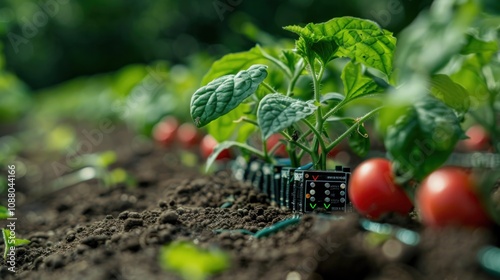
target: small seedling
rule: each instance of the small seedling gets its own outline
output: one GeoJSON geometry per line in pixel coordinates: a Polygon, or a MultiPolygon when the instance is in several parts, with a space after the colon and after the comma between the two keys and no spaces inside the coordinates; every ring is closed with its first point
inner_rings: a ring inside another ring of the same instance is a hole
{"type": "Polygon", "coordinates": [[[10,251],[12,247],[17,247],[29,244],[30,242],[29,240],[25,239],[13,238],[13,235],[11,231],[6,229],[2,229],[3,238],[5,247],[4,254],[3,256],[5,261],[7,259],[7,255],[9,251],[10,251]]]}
{"type": "Polygon", "coordinates": [[[207,278],[212,275],[223,271],[229,267],[229,257],[224,252],[217,249],[203,250],[190,243],[180,242],[174,242],[162,248],[160,254],[160,261],[162,266],[167,270],[172,271],[180,275],[183,279],[196,280],[202,280],[207,278]]]}

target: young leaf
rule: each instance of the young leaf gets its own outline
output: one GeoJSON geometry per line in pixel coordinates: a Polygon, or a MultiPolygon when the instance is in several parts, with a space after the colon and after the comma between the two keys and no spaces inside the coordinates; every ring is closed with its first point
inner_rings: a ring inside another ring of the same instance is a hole
{"type": "Polygon", "coordinates": [[[339,48],[337,44],[333,41],[325,40],[323,40],[316,43],[311,44],[310,49],[316,54],[323,64],[324,65],[325,65],[336,57],[336,52],[339,48]]]}
{"type": "Polygon", "coordinates": [[[295,99],[279,94],[269,94],[262,99],[257,110],[257,115],[258,123],[262,133],[262,138],[265,140],[273,134],[283,130],[294,123],[307,117],[315,112],[317,108],[311,101],[303,101],[295,99]]]}
{"type": "Polygon", "coordinates": [[[197,90],[193,95],[191,101],[191,115],[197,127],[201,127],[222,116],[229,112],[235,108],[248,97],[255,92],[259,85],[267,76],[267,66],[263,65],[253,65],[247,70],[243,70],[234,75],[227,75],[219,78],[211,82],[207,85],[197,90]]]}
{"type": "MultiPolygon", "coordinates": [[[[340,57],[348,57],[355,61],[379,70],[387,75],[392,74],[392,63],[396,40],[391,33],[381,28],[373,21],[350,17],[342,17],[318,24],[310,23],[304,27],[294,26],[288,26],[283,28],[299,35],[304,40],[301,44],[302,52],[307,52],[306,48],[313,48],[319,42],[325,44],[329,42],[337,44],[338,48],[332,45],[327,47],[335,52],[329,54],[329,58],[340,57]]],[[[325,50],[325,45],[320,49],[325,50]]],[[[322,56],[328,55],[322,52],[322,56]]]]}
{"type": "Polygon", "coordinates": [[[468,111],[470,104],[470,100],[468,91],[460,85],[452,81],[449,76],[442,74],[437,74],[432,76],[430,83],[431,88],[430,91],[434,97],[439,99],[459,113],[464,114],[468,111]]]}
{"type": "Polygon", "coordinates": [[[248,51],[236,53],[229,54],[224,56],[220,59],[214,62],[209,70],[202,80],[202,85],[206,85],[211,81],[217,78],[225,75],[232,74],[236,73],[242,69],[246,69],[255,64],[266,63],[267,61],[263,56],[261,52],[258,47],[254,47],[248,51]]]}
{"type": "Polygon", "coordinates": [[[22,239],[14,238],[14,244],[10,244],[9,242],[11,234],[11,231],[7,229],[2,229],[2,234],[4,242],[5,247],[4,254],[4,260],[8,259],[7,258],[7,255],[11,247],[15,246],[16,247],[29,244],[31,242],[30,241],[26,239],[22,239]]]}
{"type": "Polygon", "coordinates": [[[362,70],[362,66],[351,61],[347,63],[342,72],[341,77],[344,85],[344,89],[347,100],[350,100],[367,95],[377,93],[384,92],[384,88],[380,86],[372,79],[363,75],[362,70]]]}
{"type": "Polygon", "coordinates": [[[389,126],[385,138],[385,145],[394,164],[396,172],[402,180],[406,181],[412,178],[420,180],[445,162],[453,150],[458,140],[462,138],[464,134],[459,121],[453,110],[437,99],[429,95],[418,101],[410,107],[408,109],[405,114],[400,116],[395,123],[389,126]]]}
{"type": "Polygon", "coordinates": [[[352,119],[344,119],[343,122],[349,127],[354,125],[358,125],[357,130],[352,133],[348,139],[349,145],[353,152],[360,157],[365,157],[368,153],[370,149],[370,141],[369,136],[366,129],[363,125],[358,123],[352,119]]]}

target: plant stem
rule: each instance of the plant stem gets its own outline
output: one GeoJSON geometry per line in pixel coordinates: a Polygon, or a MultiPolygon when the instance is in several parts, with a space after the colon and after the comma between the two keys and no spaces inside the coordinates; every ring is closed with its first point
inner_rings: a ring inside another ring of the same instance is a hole
{"type": "Polygon", "coordinates": [[[263,139],[262,140],[262,148],[264,155],[264,159],[266,162],[270,162],[270,159],[269,154],[267,150],[267,140],[263,139]]]}
{"type": "Polygon", "coordinates": [[[287,96],[291,96],[295,87],[295,85],[301,75],[301,74],[305,67],[305,64],[303,59],[301,59],[298,64],[300,65],[295,71],[295,72],[292,77],[288,86],[287,92],[287,96]]]}
{"type": "Polygon", "coordinates": [[[258,156],[261,158],[266,159],[266,155],[261,151],[247,144],[233,141],[227,141],[225,142],[229,142],[234,146],[236,146],[258,156]]]}
{"type": "Polygon", "coordinates": [[[496,122],[497,114],[495,107],[495,103],[498,92],[497,90],[491,91],[490,89],[490,97],[489,108],[491,112],[491,120],[490,125],[488,128],[490,135],[493,148],[493,152],[498,153],[500,148],[498,144],[499,142],[500,132],[497,127],[496,122]]]}
{"type": "Polygon", "coordinates": [[[327,118],[334,114],[341,108],[346,104],[348,103],[348,100],[347,102],[345,98],[344,100],[340,101],[337,105],[326,113],[323,117],[323,121],[326,121],[327,118]]]}
{"type": "Polygon", "coordinates": [[[292,77],[292,73],[284,63],[274,57],[270,55],[262,49],[258,44],[257,46],[258,48],[261,52],[264,58],[268,59],[270,61],[280,68],[288,77],[292,77]]]}
{"type": "MultiPolygon", "coordinates": [[[[316,153],[320,155],[319,161],[314,160],[316,169],[325,170],[326,168],[326,160],[325,145],[323,140],[321,136],[321,132],[323,129],[323,124],[324,120],[323,119],[321,107],[320,106],[316,112],[316,129],[312,131],[315,133],[315,137],[313,141],[313,148],[316,153]],[[319,149],[320,145],[322,149],[320,154],[319,149]]],[[[317,75],[314,66],[314,61],[310,61],[309,63],[311,70],[311,75],[313,80],[314,94],[315,100],[317,104],[321,104],[320,83],[324,73],[324,68],[322,65],[317,75]]]]}
{"type": "Polygon", "coordinates": [[[265,82],[262,82],[261,85],[265,87],[267,89],[272,93],[277,93],[275,89],[270,86],[270,85],[265,82]]]}
{"type": "MultiPolygon", "coordinates": [[[[318,131],[316,127],[307,120],[305,119],[303,119],[302,122],[303,122],[309,127],[311,132],[316,135],[315,136],[315,137],[321,139],[321,131],[318,131]]],[[[324,150],[326,148],[324,142],[325,141],[319,141],[319,144],[322,150],[324,150]]]]}
{"type": "MultiPolygon", "coordinates": [[[[313,161],[317,161],[317,154],[312,150],[308,147],[304,145],[303,144],[293,140],[292,137],[287,134],[283,132],[280,133],[287,139],[289,143],[297,146],[309,154],[310,154],[313,159],[313,161]]],[[[298,167],[298,162],[297,165],[298,167]]]]}
{"type": "Polygon", "coordinates": [[[364,122],[368,119],[372,117],[372,116],[383,108],[383,106],[381,106],[374,109],[366,114],[362,117],[358,119],[357,120],[354,125],[349,128],[341,135],[334,141],[329,145],[328,145],[326,149],[328,152],[341,142],[341,141],[349,135],[355,130],[357,129],[360,124],[364,122]]]}
{"type": "Polygon", "coordinates": [[[246,123],[252,124],[258,127],[260,126],[258,125],[257,121],[253,120],[250,119],[245,117],[241,117],[241,118],[232,122],[236,123],[243,122],[248,122],[246,123]]]}

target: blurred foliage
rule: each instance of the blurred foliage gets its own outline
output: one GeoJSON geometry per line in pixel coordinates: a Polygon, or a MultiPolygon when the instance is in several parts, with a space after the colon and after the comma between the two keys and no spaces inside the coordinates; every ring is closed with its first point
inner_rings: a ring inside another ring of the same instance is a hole
{"type": "Polygon", "coordinates": [[[333,17],[351,15],[375,20],[383,27],[396,33],[411,22],[418,12],[429,5],[433,0],[408,1],[400,0],[378,0],[330,1],[326,0],[250,1],[229,1],[225,0],[203,1],[188,0],[184,1],[165,0],[161,1],[79,0],[1,0],[0,5],[0,40],[5,46],[7,68],[17,74],[33,88],[47,87],[75,77],[115,70],[129,64],[148,64],[157,60],[166,60],[176,64],[193,54],[201,52],[217,57],[226,53],[249,49],[255,42],[268,43],[273,40],[272,34],[279,38],[285,36],[292,38],[292,34],[282,30],[282,26],[325,21],[333,17]]]}
{"type": "Polygon", "coordinates": [[[175,272],[180,275],[184,279],[201,280],[205,279],[214,274],[219,273],[229,268],[230,264],[229,256],[224,252],[218,249],[214,248],[204,250],[193,244],[182,242],[175,242],[168,245],[163,246],[160,253],[160,264],[164,269],[175,272]]]}

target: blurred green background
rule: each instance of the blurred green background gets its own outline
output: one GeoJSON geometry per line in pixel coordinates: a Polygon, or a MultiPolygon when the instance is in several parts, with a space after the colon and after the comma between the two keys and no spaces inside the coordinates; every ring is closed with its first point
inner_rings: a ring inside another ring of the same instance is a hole
{"type": "Polygon", "coordinates": [[[214,57],[219,57],[225,53],[245,50],[253,46],[255,42],[270,39],[263,34],[255,34],[255,27],[272,36],[294,38],[291,33],[284,31],[281,26],[325,21],[337,16],[356,16],[375,20],[385,28],[396,33],[412,21],[419,11],[428,6],[433,0],[367,0],[337,1],[321,0],[251,1],[245,0],[177,1],[169,0],[157,1],[103,0],[1,0],[0,5],[0,36],[5,56],[5,68],[15,74],[33,90],[48,87],[79,76],[114,71],[126,65],[137,63],[150,63],[157,60],[165,60],[175,63],[186,63],[189,56],[202,52],[214,57]]]}

